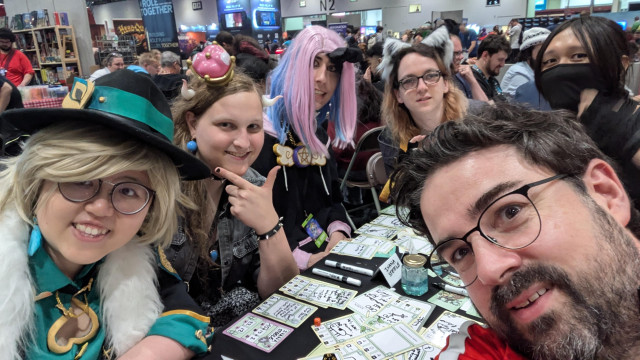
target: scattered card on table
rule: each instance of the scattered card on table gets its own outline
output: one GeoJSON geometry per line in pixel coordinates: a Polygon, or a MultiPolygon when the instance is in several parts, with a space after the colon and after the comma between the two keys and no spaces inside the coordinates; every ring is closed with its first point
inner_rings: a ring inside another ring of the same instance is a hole
{"type": "Polygon", "coordinates": [[[395,215],[393,216],[387,216],[383,215],[379,216],[371,221],[370,223],[373,224],[384,226],[392,228],[405,228],[406,226],[400,222],[400,221],[395,215]]]}
{"type": "Polygon", "coordinates": [[[311,328],[324,346],[329,346],[335,345],[354,340],[354,339],[374,330],[364,325],[366,320],[363,316],[356,313],[330,320],[323,321],[320,326],[311,325],[311,328]]]}
{"type": "Polygon", "coordinates": [[[317,310],[317,307],[300,302],[277,294],[273,294],[267,299],[253,310],[254,313],[258,314],[296,328],[300,326],[303,322],[317,310]]]}
{"type": "Polygon", "coordinates": [[[386,305],[395,300],[400,296],[389,288],[382,286],[378,286],[370,290],[357,296],[348,304],[348,308],[366,317],[372,317],[382,310],[386,305]]]}
{"type": "Polygon", "coordinates": [[[357,295],[357,291],[345,288],[325,282],[309,278],[301,275],[298,275],[281,287],[280,290],[291,296],[295,297],[296,299],[303,300],[324,308],[330,307],[342,310],[346,308],[350,300],[357,295]]]}
{"type": "Polygon", "coordinates": [[[429,299],[427,300],[431,303],[444,308],[452,312],[456,311],[469,299],[465,296],[456,294],[443,290],[441,290],[429,299]]]}
{"type": "Polygon", "coordinates": [[[374,256],[377,251],[378,247],[376,246],[368,245],[357,243],[353,243],[350,241],[343,241],[345,240],[339,242],[331,249],[330,253],[340,255],[349,256],[366,259],[370,259],[374,256]]]}
{"type": "Polygon", "coordinates": [[[399,230],[394,228],[390,228],[383,226],[371,224],[365,224],[355,231],[359,234],[365,234],[371,236],[378,237],[384,239],[390,240],[397,234],[399,230]]]}
{"type": "Polygon", "coordinates": [[[244,343],[257,348],[268,353],[272,351],[277,346],[288,336],[293,332],[292,328],[277,323],[253,314],[247,313],[239,320],[223,331],[223,333],[244,343]]]}
{"type": "Polygon", "coordinates": [[[369,334],[364,335],[355,341],[356,345],[366,353],[369,358],[379,360],[388,359],[425,344],[425,340],[415,331],[407,325],[403,323],[396,324],[369,334]]]}
{"type": "Polygon", "coordinates": [[[446,340],[449,335],[452,334],[458,333],[463,325],[464,324],[469,321],[480,323],[469,318],[447,311],[445,311],[422,335],[425,340],[436,347],[443,348],[446,344],[446,340]]]}

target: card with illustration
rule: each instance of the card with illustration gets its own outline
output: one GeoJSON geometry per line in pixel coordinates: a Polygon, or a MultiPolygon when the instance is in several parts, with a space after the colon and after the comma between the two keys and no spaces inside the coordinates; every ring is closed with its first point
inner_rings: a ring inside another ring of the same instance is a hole
{"type": "Polygon", "coordinates": [[[357,295],[357,291],[343,288],[338,286],[321,281],[312,279],[301,275],[295,277],[280,288],[281,291],[297,299],[306,301],[324,308],[330,307],[342,310],[346,308],[350,300],[357,295]]]}
{"type": "Polygon", "coordinates": [[[389,288],[382,286],[378,286],[370,290],[357,296],[348,304],[348,308],[366,317],[372,317],[382,310],[386,305],[395,300],[400,296],[389,288]]]}
{"type": "Polygon", "coordinates": [[[366,259],[370,259],[374,256],[377,251],[377,246],[368,245],[357,243],[353,243],[350,241],[343,241],[345,240],[339,242],[331,249],[330,253],[340,255],[349,256],[366,259]]]}
{"type": "Polygon", "coordinates": [[[256,307],[253,311],[255,313],[280,322],[287,325],[297,328],[319,308],[309,305],[303,303],[277,294],[273,294],[261,304],[256,307]]]}
{"type": "Polygon", "coordinates": [[[464,324],[469,321],[475,322],[482,325],[482,324],[469,318],[447,311],[445,311],[422,335],[427,342],[437,347],[442,348],[446,345],[446,340],[449,335],[458,333],[463,325],[464,324]]]}
{"type": "Polygon", "coordinates": [[[400,360],[433,360],[441,351],[441,349],[430,344],[426,344],[422,346],[408,351],[395,358],[395,359],[400,360]]]}
{"type": "Polygon", "coordinates": [[[417,236],[412,230],[407,231],[403,231],[398,233],[395,241],[396,245],[404,249],[408,252],[413,253],[419,253],[430,257],[432,251],[434,247],[426,238],[417,236]]]}
{"type": "Polygon", "coordinates": [[[394,238],[400,229],[390,228],[383,226],[371,224],[365,224],[355,231],[356,233],[371,236],[378,237],[383,239],[390,240],[394,238]]]}
{"type": "Polygon", "coordinates": [[[402,224],[398,218],[395,215],[391,216],[381,215],[376,218],[369,223],[371,224],[385,226],[385,227],[401,229],[406,227],[406,225],[402,224]]]}
{"type": "Polygon", "coordinates": [[[279,290],[286,294],[290,295],[295,297],[298,293],[302,291],[305,287],[313,281],[313,279],[301,275],[297,275],[280,288],[279,290]]]}
{"type": "Polygon", "coordinates": [[[366,334],[355,341],[355,344],[366,353],[369,358],[379,360],[389,359],[415,348],[420,347],[426,343],[424,339],[414,330],[404,323],[398,323],[375,332],[366,334]]]}
{"type": "Polygon", "coordinates": [[[365,334],[373,331],[374,330],[366,326],[365,327],[366,318],[356,313],[338,318],[322,322],[320,326],[311,325],[311,328],[318,337],[323,345],[330,346],[339,344],[351,341],[365,334]]]}
{"type": "Polygon", "coordinates": [[[247,313],[239,320],[223,331],[223,333],[244,343],[257,348],[268,353],[272,351],[277,346],[288,336],[293,332],[292,328],[277,323],[253,314],[247,313]]]}
{"type": "Polygon", "coordinates": [[[427,300],[431,303],[444,308],[452,312],[457,311],[468,299],[468,297],[461,295],[456,294],[443,290],[441,290],[429,299],[427,300]]]}

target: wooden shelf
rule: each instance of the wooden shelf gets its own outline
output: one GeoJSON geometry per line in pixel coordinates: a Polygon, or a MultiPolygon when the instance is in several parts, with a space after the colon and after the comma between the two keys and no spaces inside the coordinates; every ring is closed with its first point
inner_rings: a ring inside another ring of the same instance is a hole
{"type": "Polygon", "coordinates": [[[17,37],[20,37],[20,41],[16,41],[16,47],[24,52],[30,60],[34,70],[40,70],[36,72],[36,77],[39,82],[51,83],[68,79],[71,72],[77,72],[78,76],[83,76],[82,69],[78,55],[77,44],[73,27],[71,26],[47,26],[13,31],[17,37]],[[71,55],[73,57],[64,57],[66,53],[67,56],[71,55]],[[25,46],[29,48],[20,49],[25,46]],[[49,61],[55,59],[60,61],[49,61]]]}

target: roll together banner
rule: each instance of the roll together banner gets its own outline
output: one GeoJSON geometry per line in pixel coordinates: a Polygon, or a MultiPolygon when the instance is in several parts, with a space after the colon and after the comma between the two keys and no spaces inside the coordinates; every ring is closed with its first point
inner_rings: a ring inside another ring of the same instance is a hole
{"type": "Polygon", "coordinates": [[[146,29],[150,48],[162,51],[171,51],[180,55],[177,30],[173,7],[172,0],[139,0],[139,3],[143,21],[146,29]]]}

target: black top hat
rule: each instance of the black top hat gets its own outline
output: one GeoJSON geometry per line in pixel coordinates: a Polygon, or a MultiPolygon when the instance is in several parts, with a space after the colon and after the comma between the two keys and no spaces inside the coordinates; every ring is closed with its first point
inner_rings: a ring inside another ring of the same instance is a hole
{"type": "Polygon", "coordinates": [[[125,69],[114,72],[99,78],[94,82],[75,78],[72,89],[63,102],[62,109],[14,109],[3,112],[0,117],[0,121],[6,122],[20,130],[32,133],[51,124],[66,121],[76,121],[81,126],[90,126],[97,124],[122,132],[126,136],[132,137],[159,149],[172,159],[183,179],[192,180],[207,178],[210,174],[210,169],[201,161],[173,144],[173,123],[169,104],[162,93],[149,77],[125,69]]]}

